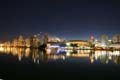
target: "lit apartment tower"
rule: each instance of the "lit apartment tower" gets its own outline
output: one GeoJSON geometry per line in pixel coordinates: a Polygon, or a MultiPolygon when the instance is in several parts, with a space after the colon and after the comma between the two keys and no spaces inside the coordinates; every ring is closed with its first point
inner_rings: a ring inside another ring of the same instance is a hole
{"type": "Polygon", "coordinates": [[[120,36],[117,34],[116,33],[113,37],[113,41],[112,39],[113,43],[119,43],[120,41],[120,36]]]}
{"type": "Polygon", "coordinates": [[[18,47],[24,47],[25,46],[23,36],[21,34],[18,39],[18,47]]]}
{"type": "Polygon", "coordinates": [[[40,45],[40,39],[36,36],[38,35],[34,35],[34,39],[33,40],[35,49],[36,47],[37,49],[40,45]]]}
{"type": "Polygon", "coordinates": [[[13,45],[11,46],[16,47],[17,47],[17,42],[18,44],[17,39],[14,39],[13,41],[13,45]]]}
{"type": "Polygon", "coordinates": [[[100,47],[101,46],[101,42],[97,40],[95,42],[95,47],[100,47]]]}
{"type": "Polygon", "coordinates": [[[43,43],[46,44],[47,44],[48,40],[48,33],[46,33],[44,34],[43,43]]]}
{"type": "Polygon", "coordinates": [[[90,47],[94,47],[94,39],[95,41],[94,36],[90,36],[89,45],[90,47]]]}
{"type": "Polygon", "coordinates": [[[33,48],[38,48],[40,45],[40,39],[35,35],[31,37],[30,40],[30,46],[33,48]]]}
{"type": "Polygon", "coordinates": [[[30,47],[30,40],[31,39],[27,38],[25,40],[25,45],[26,47],[30,47]]]}
{"type": "Polygon", "coordinates": [[[101,35],[100,40],[102,48],[103,47],[107,47],[109,43],[108,40],[108,36],[106,34],[102,34],[104,35],[101,35]]]}
{"type": "Polygon", "coordinates": [[[30,47],[32,48],[34,46],[33,39],[35,37],[31,36],[33,37],[30,37],[30,47]]]}

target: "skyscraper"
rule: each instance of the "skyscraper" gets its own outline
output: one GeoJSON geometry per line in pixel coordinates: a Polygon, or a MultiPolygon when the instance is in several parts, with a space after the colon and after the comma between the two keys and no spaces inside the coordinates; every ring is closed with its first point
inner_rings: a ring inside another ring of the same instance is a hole
{"type": "Polygon", "coordinates": [[[26,47],[30,47],[30,40],[31,39],[27,38],[25,40],[25,45],[26,47]]]}
{"type": "Polygon", "coordinates": [[[40,45],[40,39],[35,35],[31,37],[30,40],[30,46],[33,48],[38,48],[40,45]]]}
{"type": "Polygon", "coordinates": [[[95,41],[93,34],[91,37],[90,35],[89,45],[90,47],[94,47],[94,39],[95,41]]]}
{"type": "Polygon", "coordinates": [[[25,46],[24,40],[22,35],[20,35],[18,39],[18,46],[21,47],[25,46]]]}
{"type": "Polygon", "coordinates": [[[108,42],[108,36],[106,34],[102,34],[104,35],[101,35],[100,40],[102,48],[103,47],[107,47],[109,43],[108,42]]]}
{"type": "Polygon", "coordinates": [[[47,44],[48,40],[48,33],[46,33],[44,34],[43,43],[46,44],[47,44]]]}
{"type": "Polygon", "coordinates": [[[113,37],[113,41],[112,39],[113,43],[119,43],[120,41],[120,36],[117,34],[116,33],[113,37]]]}

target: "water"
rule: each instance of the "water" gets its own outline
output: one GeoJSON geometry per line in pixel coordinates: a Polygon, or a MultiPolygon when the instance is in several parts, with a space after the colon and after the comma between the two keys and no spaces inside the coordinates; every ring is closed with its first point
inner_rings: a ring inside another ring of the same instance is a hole
{"type": "Polygon", "coordinates": [[[47,79],[49,78],[50,80],[53,79],[74,79],[74,80],[79,78],[80,79],[89,79],[87,80],[96,79],[101,79],[103,80],[112,79],[114,80],[119,78],[120,68],[120,51],[96,51],[84,50],[80,50],[74,51],[70,50],[58,52],[59,51],[52,51],[52,53],[47,52],[45,53],[37,49],[32,49],[26,48],[28,49],[22,48],[0,48],[0,79],[6,80],[7,79],[30,79],[47,79]]]}

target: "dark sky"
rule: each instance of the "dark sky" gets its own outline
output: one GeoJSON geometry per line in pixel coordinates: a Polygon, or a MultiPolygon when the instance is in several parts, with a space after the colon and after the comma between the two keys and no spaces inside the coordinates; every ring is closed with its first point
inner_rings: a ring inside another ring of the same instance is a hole
{"type": "Polygon", "coordinates": [[[70,39],[74,38],[79,39],[88,39],[90,35],[95,35],[95,37],[97,37],[101,34],[107,34],[110,36],[117,33],[120,34],[120,3],[114,0],[113,1],[111,0],[105,1],[107,0],[14,0],[16,1],[10,0],[0,0],[0,39],[3,40],[8,40],[16,37],[21,34],[25,36],[30,36],[34,34],[36,34],[40,32],[47,32],[52,35],[56,35],[56,36],[65,38],[70,39]]]}

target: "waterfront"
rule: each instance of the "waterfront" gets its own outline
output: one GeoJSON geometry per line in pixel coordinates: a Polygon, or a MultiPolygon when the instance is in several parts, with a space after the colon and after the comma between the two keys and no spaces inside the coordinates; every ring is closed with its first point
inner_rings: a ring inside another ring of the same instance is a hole
{"type": "Polygon", "coordinates": [[[55,53],[45,53],[37,49],[21,48],[0,48],[0,78],[5,79],[5,78],[12,79],[35,79],[39,78],[39,79],[43,78],[42,79],[50,78],[48,79],[62,79],[66,78],[67,79],[71,78],[76,79],[76,78],[89,79],[114,79],[119,78],[120,66],[120,51],[105,51],[97,50],[99,51],[89,50],[78,50],[73,52],[72,50],[69,50],[65,52],[62,52],[58,53],[58,51],[55,53]]]}

